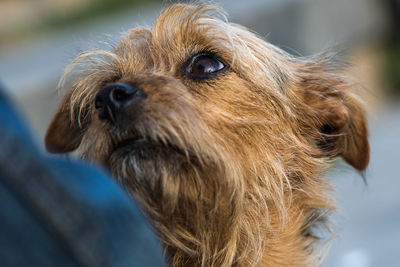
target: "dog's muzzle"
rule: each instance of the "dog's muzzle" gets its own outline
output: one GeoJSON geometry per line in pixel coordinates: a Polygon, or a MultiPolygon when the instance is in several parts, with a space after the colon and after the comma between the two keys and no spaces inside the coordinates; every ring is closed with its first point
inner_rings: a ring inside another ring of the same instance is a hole
{"type": "Polygon", "coordinates": [[[105,120],[110,122],[115,123],[119,113],[128,107],[135,104],[137,101],[146,97],[146,94],[141,90],[132,85],[123,83],[117,83],[106,87],[99,91],[95,99],[95,107],[98,111],[98,115],[101,120],[105,120]]]}

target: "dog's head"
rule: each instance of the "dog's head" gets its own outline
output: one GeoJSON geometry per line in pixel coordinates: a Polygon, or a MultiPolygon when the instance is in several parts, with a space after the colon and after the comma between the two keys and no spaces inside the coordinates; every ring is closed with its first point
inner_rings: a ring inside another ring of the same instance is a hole
{"type": "Polygon", "coordinates": [[[117,180],[141,202],[170,253],[172,263],[179,264],[191,262],[196,264],[254,264],[260,260],[284,266],[283,262],[293,267],[302,261],[306,262],[311,249],[308,230],[316,210],[332,207],[324,191],[326,186],[320,176],[330,159],[340,156],[358,170],[365,170],[369,156],[366,121],[359,101],[348,90],[353,86],[346,82],[332,57],[321,55],[313,58],[294,58],[240,26],[228,23],[222,13],[207,5],[174,5],[160,15],[152,29],[135,28],[112,51],[94,51],[79,56],[67,71],[67,83],[71,86],[51,123],[44,141],[49,152],[62,153],[75,150],[84,158],[109,168],[117,180]],[[282,250],[290,250],[304,256],[293,257],[292,266],[282,250]]]}

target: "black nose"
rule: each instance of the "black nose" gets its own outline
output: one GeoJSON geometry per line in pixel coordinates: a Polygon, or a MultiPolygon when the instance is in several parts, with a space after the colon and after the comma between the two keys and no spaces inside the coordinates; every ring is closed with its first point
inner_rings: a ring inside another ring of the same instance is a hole
{"type": "Polygon", "coordinates": [[[137,100],[146,96],[144,92],[137,88],[131,85],[122,83],[118,83],[111,85],[104,88],[97,94],[95,101],[95,107],[99,113],[99,118],[105,120],[115,121],[116,117],[123,109],[132,104],[137,100]]]}

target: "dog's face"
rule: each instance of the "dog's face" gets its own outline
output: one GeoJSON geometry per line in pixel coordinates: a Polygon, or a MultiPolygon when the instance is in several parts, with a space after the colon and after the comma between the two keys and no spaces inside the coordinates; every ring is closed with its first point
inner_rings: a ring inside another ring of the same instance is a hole
{"type": "Polygon", "coordinates": [[[49,151],[59,153],[77,149],[82,158],[96,162],[110,169],[113,174],[140,202],[151,219],[169,253],[171,263],[177,265],[188,263],[211,265],[236,264],[248,266],[262,261],[272,266],[297,266],[310,261],[311,244],[314,239],[309,229],[319,219],[318,212],[332,207],[326,192],[326,185],[321,176],[329,159],[340,156],[357,169],[364,170],[368,163],[368,141],[364,116],[360,104],[349,92],[349,86],[338,72],[337,63],[325,56],[306,59],[295,59],[241,27],[228,23],[210,6],[175,5],[162,13],[151,30],[137,27],[111,51],[93,51],[76,58],[70,88],[48,130],[45,142],[49,151]],[[292,256],[285,255],[290,249],[292,256]]]}

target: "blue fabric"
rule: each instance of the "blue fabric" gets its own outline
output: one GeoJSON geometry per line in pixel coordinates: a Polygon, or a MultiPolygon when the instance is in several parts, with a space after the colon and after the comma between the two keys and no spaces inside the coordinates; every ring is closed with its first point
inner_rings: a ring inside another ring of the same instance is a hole
{"type": "Polygon", "coordinates": [[[80,163],[43,155],[32,140],[28,130],[4,94],[0,90],[0,266],[126,266],[165,266],[160,247],[149,225],[134,202],[108,175],[93,167],[80,163]]]}

